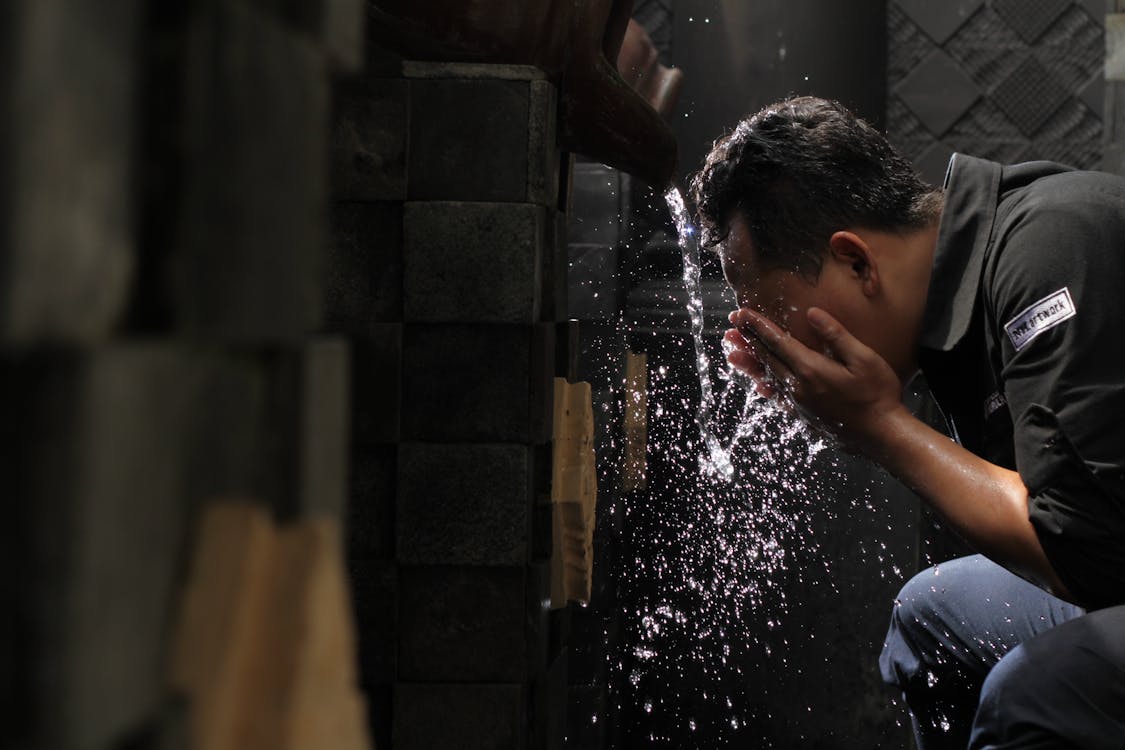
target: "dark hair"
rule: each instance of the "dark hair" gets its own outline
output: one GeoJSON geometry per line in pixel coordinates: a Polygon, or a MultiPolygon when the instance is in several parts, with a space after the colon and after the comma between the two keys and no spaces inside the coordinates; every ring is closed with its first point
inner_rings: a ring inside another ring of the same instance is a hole
{"type": "Polygon", "coordinates": [[[715,142],[702,170],[692,178],[691,193],[701,225],[703,246],[714,247],[727,238],[736,211],[745,216],[754,248],[764,264],[796,271],[815,281],[819,275],[831,233],[850,226],[889,231],[917,230],[931,225],[941,213],[941,192],[923,182],[908,161],[894,150],[882,134],[837,102],[811,97],[798,97],[775,103],[739,123],[733,132],[715,142]]]}

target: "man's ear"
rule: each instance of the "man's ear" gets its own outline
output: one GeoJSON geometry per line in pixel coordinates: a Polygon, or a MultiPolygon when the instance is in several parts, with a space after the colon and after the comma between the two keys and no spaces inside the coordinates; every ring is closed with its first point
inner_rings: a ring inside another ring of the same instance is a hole
{"type": "Polygon", "coordinates": [[[848,275],[861,284],[863,292],[866,296],[873,296],[878,290],[880,281],[878,264],[874,254],[866,241],[859,235],[850,231],[837,231],[831,237],[829,243],[830,253],[833,260],[846,266],[848,275]]]}

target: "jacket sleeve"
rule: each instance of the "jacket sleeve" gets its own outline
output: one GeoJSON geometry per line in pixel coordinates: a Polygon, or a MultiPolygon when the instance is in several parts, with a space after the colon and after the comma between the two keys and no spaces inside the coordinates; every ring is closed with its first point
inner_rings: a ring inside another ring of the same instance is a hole
{"type": "Polygon", "coordinates": [[[1125,217],[1125,206],[1055,197],[1021,206],[1000,228],[995,265],[986,274],[986,316],[1000,345],[1003,389],[1013,421],[1016,467],[1029,491],[1029,514],[1043,547],[1060,577],[1079,601],[1090,609],[1125,602],[1125,341],[1125,217]]]}

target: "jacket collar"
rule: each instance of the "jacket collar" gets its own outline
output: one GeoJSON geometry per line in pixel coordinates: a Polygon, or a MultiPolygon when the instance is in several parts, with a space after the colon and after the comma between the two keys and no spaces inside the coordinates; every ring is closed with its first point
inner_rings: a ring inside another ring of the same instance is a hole
{"type": "Polygon", "coordinates": [[[996,214],[1002,171],[1000,164],[956,152],[949,163],[943,187],[945,195],[924,315],[920,344],[923,348],[940,351],[950,351],[964,338],[973,317],[985,254],[989,243],[996,214]]]}

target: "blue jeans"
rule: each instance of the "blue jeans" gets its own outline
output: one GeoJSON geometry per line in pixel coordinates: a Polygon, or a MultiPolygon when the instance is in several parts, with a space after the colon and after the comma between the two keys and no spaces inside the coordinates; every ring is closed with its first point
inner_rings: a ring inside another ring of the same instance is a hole
{"type": "Polygon", "coordinates": [[[918,574],[903,587],[896,602],[880,662],[883,680],[901,690],[910,709],[919,750],[1001,750],[1062,748],[1120,750],[1125,749],[1125,605],[1088,613],[1043,591],[978,554],[950,561],[918,574]]]}

